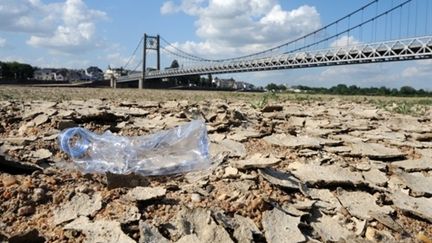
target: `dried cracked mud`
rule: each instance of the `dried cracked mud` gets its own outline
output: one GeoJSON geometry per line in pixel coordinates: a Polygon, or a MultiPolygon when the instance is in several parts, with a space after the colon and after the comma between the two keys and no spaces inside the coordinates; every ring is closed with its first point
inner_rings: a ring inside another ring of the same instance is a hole
{"type": "Polygon", "coordinates": [[[273,102],[259,109],[247,102],[210,97],[198,100],[176,99],[159,101],[133,98],[121,100],[105,98],[57,101],[6,99],[0,102],[0,240],[14,242],[270,242],[432,242],[432,113],[430,109],[419,117],[391,113],[366,103],[340,99],[301,101],[292,100],[273,102]],[[142,177],[138,175],[84,174],[77,170],[68,156],[60,152],[57,142],[58,133],[65,128],[79,126],[101,133],[108,130],[122,136],[140,136],[175,127],[194,119],[204,119],[207,125],[213,166],[207,170],[157,177],[142,177]]]}

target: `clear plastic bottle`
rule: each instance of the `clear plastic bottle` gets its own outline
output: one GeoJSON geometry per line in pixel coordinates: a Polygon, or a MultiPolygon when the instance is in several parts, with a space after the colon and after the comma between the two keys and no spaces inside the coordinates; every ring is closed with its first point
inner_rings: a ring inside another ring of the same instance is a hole
{"type": "Polygon", "coordinates": [[[102,173],[109,172],[119,174],[137,173],[145,176],[150,175],[163,175],[179,173],[194,170],[205,169],[210,166],[208,137],[205,123],[200,120],[195,120],[183,125],[179,126],[172,129],[145,136],[129,137],[115,135],[108,131],[100,135],[91,132],[86,129],[77,127],[66,129],[59,134],[59,143],[61,150],[68,154],[78,167],[83,171],[87,173],[102,173]]]}

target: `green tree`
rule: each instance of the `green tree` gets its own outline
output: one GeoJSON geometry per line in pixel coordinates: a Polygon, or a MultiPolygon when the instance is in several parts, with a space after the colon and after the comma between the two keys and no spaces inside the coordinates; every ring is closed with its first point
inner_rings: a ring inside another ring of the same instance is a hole
{"type": "Polygon", "coordinates": [[[400,94],[406,96],[408,96],[416,94],[416,89],[410,86],[402,86],[399,91],[400,94]]]}
{"type": "Polygon", "coordinates": [[[170,66],[170,68],[179,68],[179,64],[177,60],[173,60],[170,66]]]}
{"type": "Polygon", "coordinates": [[[279,86],[278,85],[273,83],[269,83],[266,87],[266,89],[270,91],[271,90],[276,90],[274,91],[279,90],[279,86]]]}
{"type": "Polygon", "coordinates": [[[287,89],[287,87],[285,85],[281,84],[282,85],[278,85],[278,90],[282,91],[286,91],[287,89]]]}
{"type": "Polygon", "coordinates": [[[33,79],[34,69],[31,65],[27,64],[24,64],[16,62],[9,62],[5,63],[1,63],[2,77],[4,79],[14,79],[16,80],[33,79]]]}

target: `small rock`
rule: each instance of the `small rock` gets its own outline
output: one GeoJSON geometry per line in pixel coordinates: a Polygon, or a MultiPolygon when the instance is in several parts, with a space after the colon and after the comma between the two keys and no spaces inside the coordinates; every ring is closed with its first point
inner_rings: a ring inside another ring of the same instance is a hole
{"type": "Polygon", "coordinates": [[[201,196],[197,193],[192,193],[191,196],[191,201],[194,202],[200,202],[202,200],[201,196]]]}
{"type": "Polygon", "coordinates": [[[137,187],[128,191],[127,195],[126,193],[126,198],[133,201],[144,201],[159,198],[165,196],[166,192],[166,189],[161,187],[137,187]]]}
{"type": "MultiPolygon", "coordinates": [[[[155,101],[141,101],[137,102],[137,107],[142,108],[158,108],[159,106],[159,102],[155,101]]],[[[124,105],[127,106],[131,106],[129,105],[124,105]]]]}
{"type": "Polygon", "coordinates": [[[337,154],[342,154],[349,153],[351,151],[351,147],[347,146],[338,146],[334,147],[326,147],[325,146],[324,151],[337,154]]]}
{"type": "Polygon", "coordinates": [[[2,179],[2,182],[5,187],[9,187],[9,186],[17,184],[17,180],[16,180],[15,176],[11,175],[4,175],[2,179]]]}
{"type": "Polygon", "coordinates": [[[410,160],[406,160],[394,162],[392,164],[408,172],[428,171],[431,170],[432,170],[432,158],[423,157],[419,159],[410,160]]]}
{"type": "Polygon", "coordinates": [[[171,109],[178,108],[179,106],[179,102],[175,101],[167,101],[161,104],[162,109],[163,108],[166,108],[171,109]]]}
{"type": "Polygon", "coordinates": [[[103,220],[99,220],[92,222],[86,217],[82,216],[69,223],[63,227],[67,230],[69,229],[83,232],[85,235],[85,242],[95,242],[118,243],[135,243],[136,241],[131,238],[122,231],[121,226],[119,222],[103,220]]]}
{"type": "Polygon", "coordinates": [[[49,136],[45,136],[41,139],[44,141],[50,141],[54,140],[58,138],[58,134],[54,134],[49,136]]]}
{"type": "Polygon", "coordinates": [[[233,134],[227,137],[235,141],[242,142],[246,141],[250,138],[256,138],[260,137],[260,133],[258,131],[250,130],[235,130],[233,134]]]}
{"type": "Polygon", "coordinates": [[[334,211],[338,211],[342,207],[339,201],[331,191],[327,189],[315,189],[313,188],[301,187],[301,192],[306,196],[311,198],[312,199],[317,200],[315,204],[314,205],[324,210],[334,213],[334,211]]]}
{"type": "Polygon", "coordinates": [[[365,171],[369,171],[371,168],[371,166],[369,162],[364,161],[359,163],[358,163],[354,165],[354,168],[358,169],[356,170],[365,171]]]}
{"type": "Polygon", "coordinates": [[[358,235],[363,235],[366,229],[366,228],[368,221],[366,220],[360,220],[355,217],[351,217],[351,219],[353,222],[355,226],[355,234],[358,235]]]}
{"type": "Polygon", "coordinates": [[[139,243],[169,243],[170,241],[160,234],[160,233],[156,227],[145,222],[141,220],[140,219],[139,224],[140,236],[139,243]]]}
{"type": "Polygon", "coordinates": [[[430,238],[427,236],[426,236],[424,232],[419,232],[418,234],[417,232],[416,239],[423,243],[430,243],[432,242],[432,238],[430,238]]]}
{"type": "Polygon", "coordinates": [[[393,202],[394,206],[407,213],[410,213],[426,220],[432,223],[432,199],[423,197],[419,198],[414,198],[399,191],[397,191],[390,194],[389,196],[393,202]]]}
{"type": "Polygon", "coordinates": [[[362,174],[366,181],[372,184],[372,185],[381,186],[385,186],[388,180],[386,173],[383,172],[375,168],[370,169],[372,170],[362,172],[362,174]]]}
{"type": "Polygon", "coordinates": [[[35,202],[40,202],[44,200],[45,200],[46,196],[46,193],[44,189],[40,188],[35,188],[33,192],[32,199],[35,202]]]}
{"type": "Polygon", "coordinates": [[[376,239],[376,235],[377,233],[375,229],[371,227],[367,227],[365,235],[365,238],[372,242],[374,242],[378,239],[376,239]]]}
{"type": "Polygon", "coordinates": [[[404,232],[404,230],[402,226],[392,219],[389,215],[380,213],[372,212],[370,212],[369,215],[379,222],[396,232],[404,232]]]}
{"type": "Polygon", "coordinates": [[[29,136],[27,137],[14,137],[4,138],[4,141],[9,142],[10,144],[22,146],[25,145],[27,145],[32,142],[36,141],[37,137],[35,136],[29,136]]]}
{"type": "Polygon", "coordinates": [[[234,215],[234,220],[235,224],[233,236],[239,242],[254,242],[253,234],[254,235],[261,235],[260,231],[253,221],[249,218],[247,218],[237,214],[234,215]]]}
{"type": "Polygon", "coordinates": [[[380,206],[376,204],[376,198],[368,193],[360,191],[354,191],[350,192],[342,190],[341,189],[338,193],[337,197],[341,203],[348,211],[351,215],[356,217],[362,219],[368,220],[372,218],[369,213],[370,212],[376,213],[387,214],[392,213],[394,210],[389,206],[380,206]]]}
{"type": "Polygon", "coordinates": [[[60,110],[58,114],[58,117],[62,118],[71,117],[74,113],[74,111],[70,110],[60,110]]]}
{"type": "Polygon", "coordinates": [[[116,128],[121,129],[125,128],[128,124],[128,122],[126,121],[122,121],[124,122],[117,123],[116,128]]]}
{"type": "Polygon", "coordinates": [[[245,146],[242,143],[238,142],[229,139],[225,139],[218,143],[223,146],[230,152],[230,156],[244,158],[246,155],[247,154],[245,146]]]}
{"type": "Polygon", "coordinates": [[[261,109],[261,112],[270,112],[281,111],[283,110],[283,106],[277,105],[269,105],[265,106],[265,107],[261,109]]]}
{"type": "Polygon", "coordinates": [[[312,137],[305,136],[301,136],[299,137],[283,134],[274,134],[263,138],[265,139],[263,140],[271,144],[290,148],[303,148],[316,149],[320,149],[322,146],[320,142],[320,139],[312,137]]]}
{"type": "Polygon", "coordinates": [[[238,169],[233,167],[229,167],[231,166],[225,168],[224,178],[233,178],[238,176],[238,169]]]}
{"type": "Polygon", "coordinates": [[[255,153],[257,154],[252,155],[249,159],[231,162],[232,165],[239,169],[261,168],[264,168],[275,165],[279,163],[282,160],[271,155],[269,156],[265,156],[259,153],[255,153]]]}
{"type": "Polygon", "coordinates": [[[364,183],[363,177],[360,172],[353,172],[346,168],[342,168],[341,166],[337,165],[331,165],[325,166],[309,164],[305,164],[298,162],[293,162],[289,166],[293,175],[298,178],[304,183],[315,184],[338,185],[356,185],[364,183]]]}
{"type": "Polygon", "coordinates": [[[18,215],[21,216],[27,216],[31,215],[35,213],[35,207],[33,206],[24,206],[18,209],[18,215]]]}
{"type": "Polygon", "coordinates": [[[395,175],[409,188],[410,188],[413,195],[424,195],[428,196],[432,195],[432,176],[428,177],[423,176],[422,173],[411,173],[399,172],[395,175]]]}
{"type": "Polygon", "coordinates": [[[366,239],[372,242],[396,242],[389,232],[383,230],[379,230],[379,231],[371,227],[367,227],[366,231],[365,236],[366,239]]]}
{"type": "Polygon", "coordinates": [[[224,193],[222,194],[220,196],[219,195],[217,199],[219,200],[217,201],[223,201],[227,199],[228,197],[228,195],[224,193]]]}
{"type": "Polygon", "coordinates": [[[122,224],[128,224],[134,221],[138,221],[141,217],[141,213],[140,215],[139,210],[134,204],[132,204],[128,201],[124,200],[120,198],[112,201],[105,206],[103,210],[104,215],[109,215],[109,217],[104,217],[101,219],[112,220],[118,222],[122,224]]]}
{"type": "Polygon", "coordinates": [[[214,134],[209,134],[209,137],[210,141],[218,143],[219,142],[220,142],[226,138],[226,135],[225,134],[217,133],[212,133],[214,134]]]}
{"type": "Polygon", "coordinates": [[[31,153],[31,156],[40,160],[42,160],[50,158],[52,155],[52,154],[49,150],[45,149],[39,149],[31,153]]]}
{"type": "Polygon", "coordinates": [[[18,135],[22,136],[26,134],[28,129],[31,127],[32,127],[36,124],[32,121],[28,122],[21,126],[18,130],[18,135]]]}
{"type": "Polygon", "coordinates": [[[91,197],[86,194],[78,193],[69,201],[63,204],[58,208],[54,212],[54,216],[53,221],[55,225],[61,224],[62,223],[76,218],[79,216],[84,216],[91,215],[100,210],[102,206],[102,198],[100,194],[96,194],[91,197]]]}
{"type": "Polygon", "coordinates": [[[378,110],[376,109],[367,109],[357,108],[356,106],[356,108],[352,110],[353,114],[361,118],[374,119],[378,119],[379,117],[378,110]]]}
{"type": "Polygon", "coordinates": [[[299,189],[301,182],[291,174],[288,172],[284,173],[271,168],[267,168],[265,169],[261,169],[260,168],[259,173],[261,176],[272,184],[280,186],[285,188],[292,189],[299,189]]]}
{"type": "Polygon", "coordinates": [[[42,115],[38,115],[35,119],[34,117],[33,121],[36,127],[37,126],[38,126],[45,123],[49,120],[49,116],[48,116],[44,114],[40,114],[42,115]]]}
{"type": "Polygon", "coordinates": [[[338,221],[338,220],[333,217],[328,216],[324,214],[319,218],[318,217],[317,222],[312,222],[311,225],[314,230],[319,234],[323,242],[340,242],[347,239],[352,234],[347,228],[342,226],[338,221]]]}
{"type": "Polygon", "coordinates": [[[205,209],[201,208],[197,208],[191,209],[183,208],[177,215],[176,225],[181,235],[189,235],[195,233],[200,242],[233,242],[228,234],[223,227],[217,224],[211,216],[209,211],[205,209]]]}
{"type": "Polygon", "coordinates": [[[89,187],[89,186],[85,184],[80,184],[82,185],[77,185],[79,186],[75,187],[75,190],[74,188],[75,192],[80,193],[86,193],[86,194],[92,191],[89,187]]]}
{"type": "Polygon", "coordinates": [[[286,242],[288,238],[290,242],[302,242],[306,240],[306,238],[297,226],[300,224],[300,217],[294,217],[287,214],[277,208],[272,209],[274,210],[266,211],[264,212],[262,218],[262,224],[265,231],[265,235],[267,242],[272,243],[286,242]]]}
{"type": "Polygon", "coordinates": [[[381,144],[373,143],[364,143],[358,142],[352,144],[352,149],[350,153],[351,155],[356,156],[365,156],[370,158],[379,160],[382,159],[391,159],[404,158],[406,154],[402,152],[397,149],[393,148],[389,148],[381,144]]]}

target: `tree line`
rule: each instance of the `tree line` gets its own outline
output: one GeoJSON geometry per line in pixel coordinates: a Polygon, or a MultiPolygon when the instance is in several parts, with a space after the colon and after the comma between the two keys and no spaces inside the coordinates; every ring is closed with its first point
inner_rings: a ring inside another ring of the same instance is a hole
{"type": "MultiPolygon", "coordinates": [[[[394,88],[388,88],[384,86],[380,87],[370,87],[364,88],[353,85],[348,86],[344,84],[339,84],[330,88],[320,87],[312,87],[301,85],[292,86],[291,89],[295,90],[299,90],[311,94],[322,94],[345,95],[360,95],[383,96],[428,96],[432,97],[432,91],[428,91],[423,89],[416,89],[410,86],[403,86],[398,89],[394,88]]],[[[283,85],[278,85],[271,83],[266,86],[266,90],[283,91],[287,90],[287,87],[283,85]]]]}
{"type": "Polygon", "coordinates": [[[28,64],[21,63],[17,62],[0,62],[0,79],[9,80],[26,80],[33,79],[35,68],[28,64]]]}

